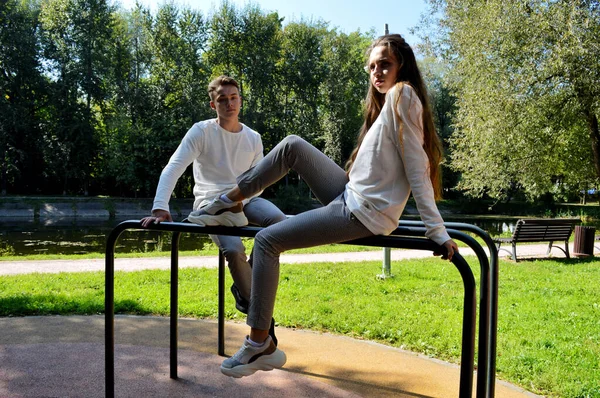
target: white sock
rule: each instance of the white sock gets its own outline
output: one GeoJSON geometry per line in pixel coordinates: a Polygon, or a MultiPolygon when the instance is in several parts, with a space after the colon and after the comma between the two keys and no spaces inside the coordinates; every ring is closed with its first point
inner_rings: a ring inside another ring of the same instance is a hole
{"type": "Polygon", "coordinates": [[[260,347],[264,346],[265,342],[261,343],[254,342],[254,341],[249,338],[251,337],[247,337],[246,339],[250,345],[252,345],[254,347],[260,347]]]}
{"type": "Polygon", "coordinates": [[[226,196],[226,194],[222,194],[220,197],[220,199],[224,202],[228,204],[230,204],[234,203],[233,201],[226,196]]]}

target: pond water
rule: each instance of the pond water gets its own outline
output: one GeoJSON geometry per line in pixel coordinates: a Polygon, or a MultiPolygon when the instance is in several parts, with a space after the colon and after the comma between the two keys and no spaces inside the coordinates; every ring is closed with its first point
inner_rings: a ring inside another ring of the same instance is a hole
{"type": "MultiPolygon", "coordinates": [[[[0,217],[0,255],[59,254],[71,254],[104,253],[105,249],[106,237],[115,226],[126,219],[115,219],[75,217],[50,219],[10,218],[0,217]]],[[[116,249],[118,253],[133,252],[150,252],[163,249],[169,251],[171,234],[167,232],[153,231],[125,231],[118,239],[116,249]]],[[[480,219],[470,218],[447,218],[446,221],[464,222],[476,225],[487,231],[493,236],[512,230],[516,222],[517,218],[484,218],[480,219]]],[[[211,243],[208,237],[195,234],[181,234],[180,250],[192,250],[201,249],[203,245],[211,243]]]]}
{"type": "MultiPolygon", "coordinates": [[[[71,254],[104,253],[107,236],[113,228],[126,219],[117,219],[75,218],[45,219],[15,218],[9,219],[0,217],[0,255],[59,254],[71,254]]],[[[121,253],[130,252],[149,252],[163,249],[169,250],[171,233],[158,231],[126,231],[118,238],[116,251],[121,253]]],[[[211,242],[209,238],[194,234],[181,234],[180,250],[196,250],[211,242]]]]}

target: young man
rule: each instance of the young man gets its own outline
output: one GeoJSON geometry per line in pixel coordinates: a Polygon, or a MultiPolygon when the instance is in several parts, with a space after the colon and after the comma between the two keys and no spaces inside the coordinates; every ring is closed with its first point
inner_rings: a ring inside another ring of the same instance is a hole
{"type": "MultiPolygon", "coordinates": [[[[238,84],[234,79],[226,76],[220,76],[207,85],[211,108],[217,112],[217,118],[198,122],[191,127],[161,173],[152,210],[152,216],[143,218],[142,223],[143,227],[164,221],[172,222],[168,203],[177,181],[189,165],[193,163],[194,186],[193,191],[195,198],[193,209],[198,210],[236,185],[238,176],[254,166],[263,156],[263,147],[260,135],[240,122],[238,118],[242,102],[238,84]]],[[[261,226],[267,226],[285,219],[285,215],[273,204],[257,195],[210,218],[213,222],[207,222],[194,210],[187,220],[202,225],[214,225],[243,226],[249,223],[261,226]]],[[[252,255],[248,261],[241,238],[233,236],[210,235],[211,239],[224,252],[234,283],[231,290],[236,300],[236,308],[247,314],[251,285],[251,267],[252,255]]],[[[274,338],[274,321],[271,325],[271,333],[274,338]]]]}

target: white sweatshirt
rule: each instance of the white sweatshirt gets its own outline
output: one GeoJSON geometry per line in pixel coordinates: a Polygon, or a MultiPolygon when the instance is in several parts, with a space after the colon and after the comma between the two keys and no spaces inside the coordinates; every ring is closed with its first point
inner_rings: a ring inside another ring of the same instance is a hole
{"type": "Polygon", "coordinates": [[[235,133],[229,132],[218,125],[216,118],[196,123],[189,130],[163,170],[160,177],[152,210],[160,209],[169,211],[168,203],[177,181],[189,165],[193,162],[194,187],[193,191],[195,198],[193,209],[197,209],[217,196],[227,192],[237,184],[236,178],[241,174],[255,165],[263,156],[263,147],[260,135],[256,132],[242,124],[242,131],[235,133]]]}
{"type": "Polygon", "coordinates": [[[349,210],[374,234],[388,235],[397,228],[399,220],[412,190],[420,216],[427,229],[426,236],[441,245],[450,239],[443,224],[443,220],[436,206],[433,189],[429,176],[429,161],[423,146],[424,139],[422,123],[422,105],[416,93],[409,85],[404,85],[399,89],[397,85],[388,91],[382,111],[365,136],[349,175],[349,181],[346,187],[345,197],[349,210]],[[399,134],[400,122],[395,114],[394,108],[398,94],[402,96],[397,109],[403,123],[402,143],[399,134]]]}

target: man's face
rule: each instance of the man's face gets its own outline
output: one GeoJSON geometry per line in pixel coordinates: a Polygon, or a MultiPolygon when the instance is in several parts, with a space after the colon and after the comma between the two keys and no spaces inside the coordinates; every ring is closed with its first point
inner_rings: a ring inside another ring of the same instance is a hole
{"type": "Polygon", "coordinates": [[[238,117],[241,106],[241,98],[239,94],[238,88],[232,85],[222,85],[217,88],[214,98],[210,103],[211,108],[216,110],[217,116],[221,119],[230,119],[238,117]]]}

